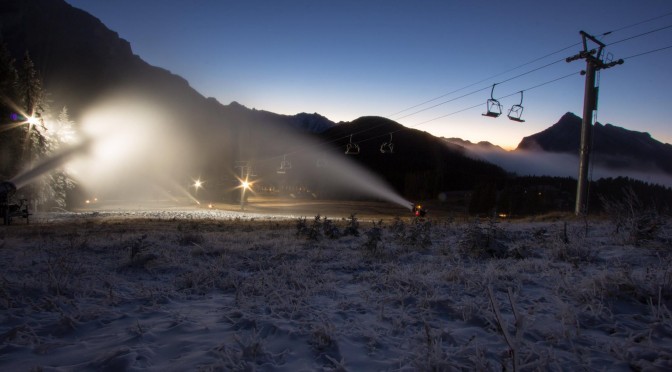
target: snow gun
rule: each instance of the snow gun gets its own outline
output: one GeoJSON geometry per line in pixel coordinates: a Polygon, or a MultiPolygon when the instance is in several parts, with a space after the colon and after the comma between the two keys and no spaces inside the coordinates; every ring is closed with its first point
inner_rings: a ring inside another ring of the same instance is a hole
{"type": "Polygon", "coordinates": [[[422,205],[418,203],[419,204],[413,204],[412,209],[412,213],[417,217],[423,217],[426,215],[427,211],[428,210],[424,209],[422,205]]]}

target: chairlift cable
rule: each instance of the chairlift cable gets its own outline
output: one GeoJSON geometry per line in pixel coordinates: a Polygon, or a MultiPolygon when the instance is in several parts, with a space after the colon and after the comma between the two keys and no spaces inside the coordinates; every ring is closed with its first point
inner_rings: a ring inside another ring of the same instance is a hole
{"type": "Polygon", "coordinates": [[[644,20],[628,25],[600,34],[600,36],[606,36],[611,34],[617,32],[630,28],[646,23],[662,18],[672,15],[672,12],[668,12],[668,13],[658,16],[644,20]]]}
{"type": "MultiPolygon", "coordinates": [[[[463,87],[444,94],[434,98],[426,101],[407,108],[392,114],[388,115],[387,118],[390,118],[402,113],[424,105],[453,94],[481,83],[488,81],[505,74],[516,70],[533,63],[564,51],[579,45],[582,43],[575,43],[568,46],[529,61],[517,66],[496,74],[463,87]]],[[[401,118],[395,119],[400,120],[401,118]]]]}
{"type": "MultiPolygon", "coordinates": [[[[535,89],[543,86],[549,84],[559,81],[572,76],[576,76],[577,72],[573,72],[573,73],[562,76],[530,87],[510,94],[499,97],[496,99],[501,99],[510,97],[516,95],[521,94],[519,93],[535,89]]],[[[427,123],[459,113],[465,111],[478,107],[482,106],[482,103],[455,111],[448,114],[433,118],[416,124],[408,127],[410,128],[414,128],[427,123]]]]}
{"type": "MultiPolygon", "coordinates": [[[[394,120],[396,121],[400,120],[428,110],[439,106],[444,104],[449,103],[468,96],[491,88],[493,86],[488,84],[488,86],[466,93],[462,95],[436,104],[411,113],[394,120]]],[[[533,69],[519,74],[496,83],[494,84],[497,85],[502,84],[508,82],[537,71],[551,66],[558,63],[565,61],[565,58],[563,58],[547,64],[533,69]]]]}
{"type": "MultiPolygon", "coordinates": [[[[576,43],[534,59],[515,67],[468,85],[434,98],[387,116],[387,118],[390,118],[407,111],[424,105],[466,89],[516,70],[533,63],[572,48],[581,44],[582,43],[576,43]]],[[[407,117],[455,100],[485,89],[485,88],[478,90],[432,106],[395,119],[396,120],[400,120],[407,117]]],[[[565,57],[559,60],[540,67],[505,80],[501,82],[506,82],[550,66],[554,64],[565,60],[565,57]]]]}
{"type": "Polygon", "coordinates": [[[672,24],[670,25],[669,25],[652,30],[642,33],[635,35],[607,44],[605,46],[609,46],[627,41],[637,38],[641,37],[657,32],[667,29],[672,28],[672,24]]]}
{"type": "Polygon", "coordinates": [[[630,59],[657,52],[665,50],[672,48],[672,44],[668,46],[664,47],[648,51],[640,53],[625,57],[621,58],[624,60],[630,59]]]}
{"type": "Polygon", "coordinates": [[[487,85],[489,86],[485,87],[466,93],[462,95],[436,104],[425,108],[395,119],[395,121],[401,120],[419,113],[435,108],[444,104],[452,102],[466,97],[485,90],[489,89],[493,86],[491,85],[487,85]]]}
{"type": "MultiPolygon", "coordinates": [[[[409,107],[385,117],[391,118],[397,115],[435,101],[463,90],[505,74],[546,58],[582,44],[578,42],[562,48],[555,51],[533,59],[515,67],[506,70],[502,72],[468,85],[423,102],[409,107]]],[[[621,31],[630,28],[646,23],[672,15],[672,11],[665,14],[640,21],[605,32],[601,33],[600,36],[607,36],[621,31]]],[[[637,35],[632,37],[633,38],[662,30],[663,29],[650,31],[641,35],[637,35]]],[[[618,43],[626,40],[622,40],[610,44],[618,43]]],[[[400,120],[405,117],[394,119],[396,120],[400,120]]],[[[550,65],[540,67],[542,68],[550,66],[550,65]]],[[[430,108],[436,107],[435,105],[430,108]]],[[[663,28],[664,29],[670,26],[663,28]]]]}
{"type": "MultiPolygon", "coordinates": [[[[463,90],[505,74],[549,57],[555,54],[557,54],[581,44],[582,43],[578,42],[555,51],[536,58],[517,66],[501,72],[484,79],[449,92],[394,113],[387,116],[389,118],[393,117],[402,113],[427,104],[448,96],[463,90]]],[[[672,15],[672,12],[670,12],[659,16],[647,19],[609,31],[601,33],[600,36],[606,36],[630,28],[646,23],[672,15]]],[[[638,36],[642,36],[654,32],[661,31],[659,30],[654,30],[638,36]]],[[[550,65],[543,66],[539,69],[550,66],[550,65]]],[[[400,120],[407,116],[399,118],[395,120],[400,120]]],[[[614,42],[617,43],[625,40],[614,42]]],[[[436,107],[435,105],[430,108],[436,107]]]]}

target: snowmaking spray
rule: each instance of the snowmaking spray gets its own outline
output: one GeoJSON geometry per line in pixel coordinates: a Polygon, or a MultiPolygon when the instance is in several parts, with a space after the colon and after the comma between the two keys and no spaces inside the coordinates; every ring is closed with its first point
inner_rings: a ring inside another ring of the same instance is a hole
{"type": "MultiPolygon", "coordinates": [[[[201,164],[211,163],[222,156],[222,143],[227,143],[227,132],[217,127],[208,128],[209,142],[203,142],[202,138],[189,136],[191,128],[181,119],[171,116],[171,109],[166,104],[132,92],[121,92],[108,97],[93,106],[81,117],[81,130],[86,140],[38,163],[32,168],[3,183],[0,192],[4,190],[6,195],[34,181],[39,177],[61,166],[66,166],[67,171],[87,190],[93,190],[99,197],[108,194],[120,200],[132,200],[141,201],[159,194],[173,200],[179,195],[187,200],[200,204],[188,189],[189,185],[178,181],[186,178],[188,172],[199,173],[201,164]]],[[[382,200],[412,211],[414,204],[399,195],[382,179],[341,152],[327,151],[313,139],[294,131],[268,134],[262,126],[250,125],[251,140],[261,147],[270,145],[284,149],[299,148],[294,156],[301,157],[306,165],[306,170],[292,169],[293,176],[298,174],[346,195],[382,200]],[[314,161],[320,157],[328,165],[318,170],[314,161]]]]}

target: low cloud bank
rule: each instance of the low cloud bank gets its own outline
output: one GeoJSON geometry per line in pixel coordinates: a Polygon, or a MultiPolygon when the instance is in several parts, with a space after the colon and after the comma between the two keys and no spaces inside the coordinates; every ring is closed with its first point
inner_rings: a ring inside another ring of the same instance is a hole
{"type": "MultiPolygon", "coordinates": [[[[496,149],[487,149],[472,146],[467,148],[467,154],[479,159],[485,160],[521,176],[538,176],[577,177],[579,160],[577,156],[571,154],[521,150],[507,151],[496,149]]],[[[641,166],[637,169],[630,168],[617,168],[607,167],[602,164],[606,159],[600,159],[600,154],[594,157],[595,162],[591,170],[593,181],[602,178],[628,177],[650,183],[663,185],[667,187],[672,187],[672,175],[663,172],[653,166],[641,166]]]]}

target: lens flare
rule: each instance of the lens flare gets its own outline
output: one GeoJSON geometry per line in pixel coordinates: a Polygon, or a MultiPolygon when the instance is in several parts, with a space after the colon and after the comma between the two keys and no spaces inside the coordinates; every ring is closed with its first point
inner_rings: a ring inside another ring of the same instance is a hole
{"type": "Polygon", "coordinates": [[[28,118],[27,116],[26,122],[31,125],[37,125],[39,122],[39,118],[38,118],[34,116],[29,116],[28,118]]]}

